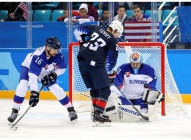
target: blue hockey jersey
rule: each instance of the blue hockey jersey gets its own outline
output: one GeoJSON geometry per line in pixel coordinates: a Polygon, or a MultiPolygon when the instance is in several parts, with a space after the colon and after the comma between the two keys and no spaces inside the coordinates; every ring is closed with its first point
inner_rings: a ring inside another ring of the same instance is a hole
{"type": "Polygon", "coordinates": [[[115,67],[118,55],[118,49],[119,49],[117,41],[111,33],[105,30],[101,27],[93,25],[88,25],[86,26],[81,26],[77,28],[74,30],[74,34],[76,38],[78,41],[82,40],[85,42],[80,48],[78,56],[78,59],[83,58],[86,60],[87,64],[94,66],[106,66],[106,70],[109,72],[110,71],[115,67]],[[88,38],[86,41],[85,38],[88,37],[88,38]]]}

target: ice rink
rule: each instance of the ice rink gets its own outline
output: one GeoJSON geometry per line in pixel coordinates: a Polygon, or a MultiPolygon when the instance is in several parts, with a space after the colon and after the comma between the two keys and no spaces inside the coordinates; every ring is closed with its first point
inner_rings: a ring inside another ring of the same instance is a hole
{"type": "MultiPolygon", "coordinates": [[[[70,122],[66,109],[57,101],[40,100],[39,104],[35,107],[30,109],[27,113],[16,126],[18,127],[17,131],[12,131],[8,129],[12,126],[8,124],[7,117],[10,115],[12,106],[12,100],[0,99],[0,140],[5,140],[9,139],[20,140],[28,139],[35,140],[33,139],[45,140],[49,139],[54,140],[68,140],[72,139],[79,140],[77,139],[89,140],[94,139],[101,140],[99,139],[132,140],[154,140],[158,139],[163,140],[191,140],[191,105],[185,105],[188,111],[188,115],[180,116],[162,116],[158,115],[157,121],[153,122],[122,122],[124,123],[116,122],[112,122],[112,127],[92,127],[92,122],[90,118],[90,112],[82,113],[78,113],[78,121],[74,124],[70,122]]],[[[28,99],[22,105],[19,112],[21,116],[28,107],[28,99]]]]}

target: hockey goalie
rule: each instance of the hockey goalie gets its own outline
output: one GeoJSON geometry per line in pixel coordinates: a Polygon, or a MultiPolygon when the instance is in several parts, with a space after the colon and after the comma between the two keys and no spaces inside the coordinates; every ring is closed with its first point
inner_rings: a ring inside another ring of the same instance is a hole
{"type": "Polygon", "coordinates": [[[155,75],[155,71],[150,65],[143,63],[143,61],[142,54],[138,52],[132,52],[130,56],[130,63],[126,63],[118,67],[115,78],[111,79],[110,80],[111,83],[115,83],[110,87],[111,91],[111,94],[108,100],[105,112],[109,116],[112,121],[137,121],[144,120],[145,118],[149,118],[147,120],[151,121],[156,120],[157,114],[157,109],[159,106],[160,102],[164,100],[163,94],[160,91],[156,90],[156,85],[157,79],[155,75]]]}

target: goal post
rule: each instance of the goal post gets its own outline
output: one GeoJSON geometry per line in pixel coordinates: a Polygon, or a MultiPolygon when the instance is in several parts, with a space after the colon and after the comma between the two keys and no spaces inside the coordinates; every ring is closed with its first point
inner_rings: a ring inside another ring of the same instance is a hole
{"type": "MultiPolygon", "coordinates": [[[[158,91],[159,90],[163,93],[165,97],[165,102],[164,100],[161,104],[161,115],[164,116],[167,114],[182,114],[187,113],[187,111],[183,104],[182,99],[175,81],[171,71],[170,66],[168,63],[168,59],[167,57],[165,44],[158,42],[119,42],[118,44],[120,47],[118,56],[117,63],[114,69],[116,70],[119,66],[125,63],[128,63],[128,59],[132,51],[137,51],[141,53],[143,57],[143,63],[145,63],[151,66],[155,69],[155,71],[157,78],[157,83],[156,87],[158,91]]],[[[78,112],[81,112],[90,111],[91,103],[91,99],[87,97],[80,94],[81,93],[88,95],[90,95],[89,93],[89,89],[87,89],[84,83],[80,74],[78,66],[77,55],[79,51],[79,44],[78,42],[74,42],[69,44],[69,96],[71,101],[78,112]],[[84,108],[82,109],[77,109],[79,108],[84,108]]]]}

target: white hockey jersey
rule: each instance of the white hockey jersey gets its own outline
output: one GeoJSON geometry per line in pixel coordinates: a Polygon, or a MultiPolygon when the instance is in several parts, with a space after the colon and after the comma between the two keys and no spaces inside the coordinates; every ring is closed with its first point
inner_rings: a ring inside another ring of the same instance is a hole
{"type": "Polygon", "coordinates": [[[149,84],[149,87],[154,90],[156,90],[156,86],[157,78],[156,78],[154,69],[150,66],[146,64],[142,64],[137,74],[134,74],[133,70],[130,64],[131,63],[127,63],[120,66],[117,70],[117,75],[115,79],[114,80],[115,84],[119,87],[123,89],[122,90],[129,100],[130,99],[137,99],[142,98],[144,90],[145,90],[144,86],[145,84],[149,84]]]}
{"type": "Polygon", "coordinates": [[[51,57],[47,58],[45,48],[45,46],[41,47],[40,47],[33,52],[28,54],[25,59],[21,65],[25,67],[29,68],[29,74],[28,72],[29,78],[29,83],[31,90],[33,90],[37,91],[38,88],[37,83],[37,79],[41,79],[45,76],[53,72],[55,72],[57,75],[58,76],[64,73],[67,66],[66,62],[65,64],[64,56],[60,53],[58,53],[55,57],[51,57]]]}

